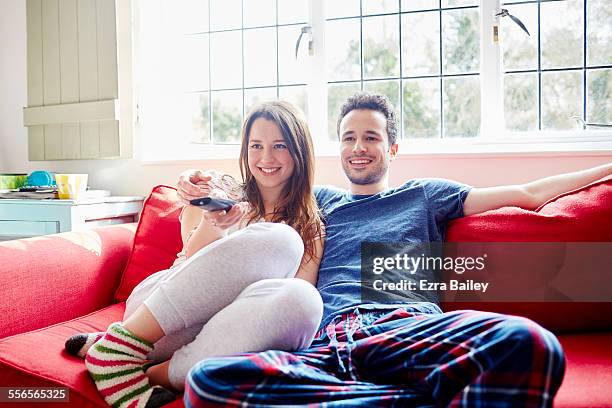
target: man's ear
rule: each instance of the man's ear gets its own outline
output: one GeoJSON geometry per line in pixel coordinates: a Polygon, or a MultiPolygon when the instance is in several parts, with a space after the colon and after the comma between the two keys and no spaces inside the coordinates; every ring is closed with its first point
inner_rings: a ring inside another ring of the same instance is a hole
{"type": "Polygon", "coordinates": [[[389,148],[389,152],[390,160],[392,160],[396,157],[398,150],[398,144],[396,143],[389,148]]]}

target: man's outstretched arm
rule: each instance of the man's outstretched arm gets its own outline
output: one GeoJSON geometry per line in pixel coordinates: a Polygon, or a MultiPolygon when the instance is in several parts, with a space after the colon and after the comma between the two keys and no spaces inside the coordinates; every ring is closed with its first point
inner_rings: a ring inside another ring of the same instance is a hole
{"type": "Polygon", "coordinates": [[[562,193],[575,189],[612,174],[612,163],[580,171],[548,177],[524,184],[483,188],[473,188],[468,195],[464,203],[464,215],[466,216],[506,206],[515,206],[531,210],[535,209],[548,200],[562,193]]]}

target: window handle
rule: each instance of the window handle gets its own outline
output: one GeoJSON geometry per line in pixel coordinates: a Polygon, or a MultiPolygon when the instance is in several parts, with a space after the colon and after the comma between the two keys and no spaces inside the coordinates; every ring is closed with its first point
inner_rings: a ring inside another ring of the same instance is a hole
{"type": "Polygon", "coordinates": [[[302,26],[300,34],[297,40],[295,48],[295,57],[297,60],[300,43],[304,34],[308,34],[308,47],[309,55],[313,55],[313,46],[312,31],[312,27],[308,25],[307,25],[303,27],[302,26]]]}
{"type": "Polygon", "coordinates": [[[521,20],[514,16],[510,14],[508,10],[506,9],[501,9],[501,12],[496,14],[496,16],[505,17],[510,17],[512,21],[513,21],[529,36],[531,35],[521,20]]]}
{"type": "Polygon", "coordinates": [[[591,123],[587,122],[584,120],[579,116],[571,116],[571,118],[576,120],[581,126],[583,130],[585,130],[590,127],[601,128],[612,128],[612,124],[600,123],[591,123]]]}

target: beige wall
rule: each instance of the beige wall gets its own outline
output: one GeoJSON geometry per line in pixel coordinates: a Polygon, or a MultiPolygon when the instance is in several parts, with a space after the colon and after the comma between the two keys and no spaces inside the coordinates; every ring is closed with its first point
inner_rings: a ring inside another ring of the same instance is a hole
{"type": "MultiPolygon", "coordinates": [[[[28,162],[27,133],[22,124],[22,107],[26,106],[27,93],[26,82],[26,55],[25,0],[0,0],[0,172],[28,172],[39,169],[61,172],[86,172],[90,174],[90,186],[109,189],[116,194],[146,194],[155,184],[173,184],[178,173],[189,167],[214,168],[236,174],[238,170],[235,160],[208,161],[161,165],[145,165],[136,159],[74,161],[28,162]]],[[[396,185],[411,177],[445,177],[478,186],[485,186],[509,183],[518,183],[553,174],[580,169],[612,161],[612,154],[605,156],[594,156],[566,155],[531,157],[466,157],[426,156],[420,157],[402,156],[392,164],[391,184],[396,185]]],[[[317,183],[343,186],[345,181],[337,158],[327,157],[317,159],[317,183]]]]}

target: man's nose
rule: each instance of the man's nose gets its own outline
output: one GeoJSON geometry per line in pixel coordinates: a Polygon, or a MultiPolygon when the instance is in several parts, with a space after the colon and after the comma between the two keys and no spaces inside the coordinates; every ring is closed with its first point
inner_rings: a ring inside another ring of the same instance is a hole
{"type": "Polygon", "coordinates": [[[360,139],[356,139],[353,148],[353,152],[361,152],[365,151],[365,146],[360,139]]]}

